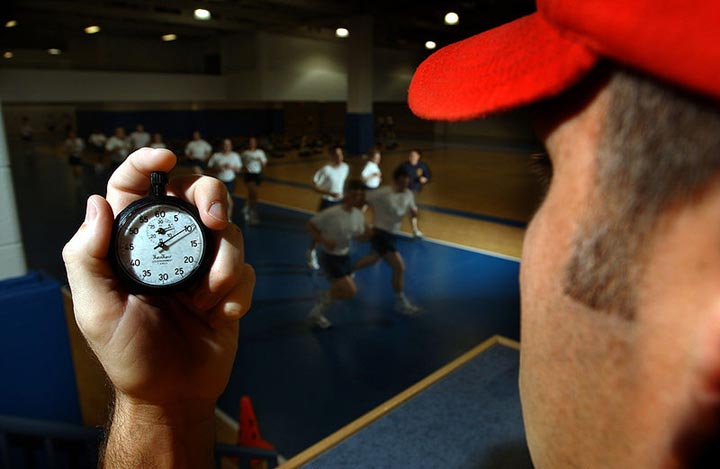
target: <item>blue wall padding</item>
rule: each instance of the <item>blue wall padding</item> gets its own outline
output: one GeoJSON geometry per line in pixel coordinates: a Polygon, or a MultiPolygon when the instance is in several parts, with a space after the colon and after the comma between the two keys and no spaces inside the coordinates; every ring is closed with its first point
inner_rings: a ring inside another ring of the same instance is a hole
{"type": "Polygon", "coordinates": [[[374,119],[372,113],[346,113],[346,129],[345,133],[346,141],[346,145],[345,152],[349,155],[359,155],[367,153],[374,144],[374,119]]]}
{"type": "Polygon", "coordinates": [[[81,424],[81,415],[60,285],[56,282],[35,272],[22,277],[0,281],[0,414],[81,424]]]}
{"type": "Polygon", "coordinates": [[[266,135],[284,132],[284,115],[281,109],[245,109],[231,110],[171,111],[78,111],[76,116],[78,132],[81,137],[86,137],[95,129],[100,129],[110,136],[116,127],[124,127],[128,134],[135,130],[136,124],[142,124],[149,133],[161,133],[165,139],[180,139],[189,140],[193,131],[199,130],[207,141],[239,136],[266,135]]]}

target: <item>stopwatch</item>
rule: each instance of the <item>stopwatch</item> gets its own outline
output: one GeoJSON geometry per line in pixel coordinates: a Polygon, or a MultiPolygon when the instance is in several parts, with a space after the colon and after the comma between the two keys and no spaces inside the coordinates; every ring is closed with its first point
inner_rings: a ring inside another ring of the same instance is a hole
{"type": "Polygon", "coordinates": [[[163,172],[152,172],[150,192],[147,197],[134,202],[119,213],[114,222],[112,233],[109,258],[117,275],[127,286],[130,291],[136,293],[156,293],[176,291],[189,286],[203,276],[209,268],[214,252],[214,240],[211,232],[202,222],[197,208],[181,199],[166,194],[168,175],[163,172]]]}

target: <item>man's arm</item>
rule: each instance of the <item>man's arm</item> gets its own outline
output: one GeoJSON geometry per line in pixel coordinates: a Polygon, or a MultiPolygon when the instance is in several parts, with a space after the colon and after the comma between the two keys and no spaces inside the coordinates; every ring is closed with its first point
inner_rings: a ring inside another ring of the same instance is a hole
{"type": "Polygon", "coordinates": [[[322,232],[313,222],[313,220],[309,220],[306,225],[307,231],[310,233],[311,237],[315,243],[320,244],[331,250],[335,248],[336,244],[335,240],[330,239],[323,236],[322,232]]]}
{"type": "Polygon", "coordinates": [[[197,206],[203,223],[213,231],[217,245],[215,258],[207,276],[188,290],[172,294],[137,296],[128,292],[115,276],[108,260],[113,215],[146,193],[150,184],[150,173],[154,171],[170,172],[175,164],[175,156],[168,150],[143,148],[131,154],[110,178],[106,199],[96,194],[88,199],[86,220],[62,251],[73,299],[76,322],[106,372],[115,392],[115,408],[106,441],[104,467],[212,467],[214,404],[228,382],[237,346],[237,321],[250,307],[255,273],[244,261],[242,234],[237,226],[227,223],[227,192],[223,184],[214,178],[193,176],[170,180],[168,193],[182,198],[197,206]]]}

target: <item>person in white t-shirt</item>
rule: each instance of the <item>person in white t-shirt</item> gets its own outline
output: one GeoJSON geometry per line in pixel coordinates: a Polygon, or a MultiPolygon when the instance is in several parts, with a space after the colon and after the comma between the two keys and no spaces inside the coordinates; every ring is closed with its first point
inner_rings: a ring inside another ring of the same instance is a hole
{"type": "Polygon", "coordinates": [[[144,129],[144,124],[138,124],[135,131],[130,134],[129,139],[132,147],[131,150],[133,151],[140,148],[145,147],[149,145],[151,141],[151,137],[149,133],[144,129]]]}
{"type": "Polygon", "coordinates": [[[373,210],[373,231],[371,240],[372,252],[358,260],[353,267],[353,271],[369,266],[382,259],[392,268],[392,287],[396,297],[395,310],[405,314],[414,314],[420,309],[410,302],[404,294],[404,276],[405,266],[404,261],[396,247],[396,239],[400,229],[403,217],[409,213],[414,221],[414,226],[417,226],[417,209],[413,192],[409,188],[410,176],[403,168],[399,167],[393,172],[393,182],[391,186],[386,186],[367,194],[366,200],[373,210]]]}
{"type": "Polygon", "coordinates": [[[155,149],[157,148],[161,148],[166,149],[167,147],[163,140],[162,135],[159,133],[155,133],[152,137],[152,141],[150,145],[150,147],[155,149]]]}
{"type": "Polygon", "coordinates": [[[113,169],[118,167],[127,157],[130,152],[131,143],[129,141],[126,135],[125,129],[122,127],[117,127],[114,132],[113,136],[108,139],[105,145],[105,149],[110,155],[112,167],[113,169]]]}
{"type": "Polygon", "coordinates": [[[361,173],[361,177],[367,188],[372,190],[378,188],[382,181],[382,173],[379,165],[381,161],[382,157],[380,150],[374,147],[361,173]]]}
{"type": "Polygon", "coordinates": [[[206,167],[206,163],[212,152],[212,146],[202,138],[199,131],[194,131],[192,135],[192,140],[185,146],[185,156],[187,157],[191,167],[193,168],[193,173],[201,175],[206,167]]]}
{"type": "Polygon", "coordinates": [[[76,178],[80,177],[82,173],[82,165],[83,163],[82,156],[85,146],[84,141],[78,137],[76,131],[71,129],[68,133],[67,137],[63,144],[63,152],[67,155],[69,164],[72,168],[73,176],[76,178]]]}
{"type": "Polygon", "coordinates": [[[91,148],[95,153],[100,154],[104,153],[106,143],[108,139],[106,135],[100,129],[96,129],[88,136],[88,142],[91,148]]]}
{"type": "Polygon", "coordinates": [[[370,228],[365,224],[364,215],[360,209],[365,203],[365,187],[361,180],[349,180],[346,185],[341,203],[331,207],[318,213],[308,222],[307,227],[315,243],[320,245],[320,262],[331,283],[330,289],[321,293],[317,302],[311,310],[308,316],[308,321],[318,327],[325,329],[331,326],[330,321],[324,316],[334,301],[353,298],[357,292],[357,287],[351,275],[352,269],[349,253],[351,240],[356,238],[365,239],[369,238],[370,228]]]}
{"type": "MultiPolygon", "coordinates": [[[[349,172],[349,166],[344,161],[344,155],[342,147],[335,145],[329,155],[329,163],[325,165],[316,172],[313,177],[313,184],[314,190],[322,195],[319,207],[320,211],[338,204],[342,201],[343,188],[349,172]]],[[[306,253],[307,263],[310,268],[315,270],[319,269],[319,265],[315,248],[316,244],[313,242],[306,253]]]]}
{"type": "Polygon", "coordinates": [[[211,157],[208,163],[208,168],[216,168],[216,177],[226,185],[230,198],[234,193],[234,188],[236,176],[242,169],[242,162],[239,154],[233,151],[232,141],[229,139],[224,139],[222,145],[222,151],[214,153],[211,157]]]}
{"type": "Polygon", "coordinates": [[[258,194],[258,189],[262,181],[262,172],[267,163],[267,158],[265,153],[262,149],[258,148],[256,137],[250,137],[248,149],[243,152],[241,156],[243,164],[244,172],[243,177],[248,190],[248,194],[247,203],[243,210],[246,221],[252,224],[257,224],[259,220],[256,209],[258,194]]]}

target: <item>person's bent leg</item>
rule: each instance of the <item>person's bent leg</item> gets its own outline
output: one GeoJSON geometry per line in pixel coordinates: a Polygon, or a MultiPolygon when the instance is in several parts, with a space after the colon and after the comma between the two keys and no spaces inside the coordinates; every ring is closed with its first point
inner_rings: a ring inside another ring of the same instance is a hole
{"type": "Polygon", "coordinates": [[[330,292],[330,296],[331,300],[344,300],[353,298],[357,292],[357,288],[355,283],[353,279],[349,276],[344,276],[344,277],[334,280],[331,286],[330,292]]]}
{"type": "Polygon", "coordinates": [[[372,252],[362,257],[356,261],[352,268],[353,273],[354,272],[367,267],[376,263],[380,259],[380,255],[377,252],[373,251],[372,252]]]}
{"type": "Polygon", "coordinates": [[[408,300],[404,293],[404,280],[405,264],[399,252],[395,251],[390,251],[385,254],[383,258],[389,264],[392,269],[392,286],[395,293],[396,300],[395,305],[396,310],[404,314],[413,314],[419,311],[419,308],[408,300]]]}

